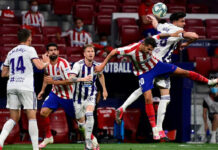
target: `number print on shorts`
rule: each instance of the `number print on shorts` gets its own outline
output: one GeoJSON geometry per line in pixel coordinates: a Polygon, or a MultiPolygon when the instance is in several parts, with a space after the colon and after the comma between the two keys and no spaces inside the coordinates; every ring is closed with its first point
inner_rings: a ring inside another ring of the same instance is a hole
{"type": "Polygon", "coordinates": [[[141,85],[145,84],[144,83],[144,78],[140,78],[139,83],[141,85]]]}

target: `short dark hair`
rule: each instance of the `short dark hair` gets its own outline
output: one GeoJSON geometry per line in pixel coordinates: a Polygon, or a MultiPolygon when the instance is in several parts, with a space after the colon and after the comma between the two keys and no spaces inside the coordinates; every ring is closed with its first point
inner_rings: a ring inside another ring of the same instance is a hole
{"type": "Polygon", "coordinates": [[[170,18],[170,22],[178,21],[181,17],[182,18],[186,17],[186,13],[182,12],[178,12],[171,14],[170,18]]]}
{"type": "Polygon", "coordinates": [[[46,49],[48,52],[49,48],[49,47],[53,46],[57,48],[58,50],[58,48],[57,44],[53,43],[50,43],[46,45],[46,49]]]}
{"type": "Polygon", "coordinates": [[[32,5],[33,2],[37,2],[38,5],[38,1],[36,0],[30,0],[29,3],[29,5],[32,5]]]}
{"type": "Polygon", "coordinates": [[[26,42],[27,40],[31,35],[31,31],[27,29],[20,29],[17,34],[18,40],[20,42],[26,42]]]}
{"type": "Polygon", "coordinates": [[[86,44],[83,48],[83,52],[85,52],[86,48],[90,47],[94,49],[94,45],[90,44],[86,44]]]}
{"type": "Polygon", "coordinates": [[[154,38],[150,37],[146,38],[143,42],[144,45],[151,45],[154,49],[157,45],[157,44],[154,38]]]}
{"type": "Polygon", "coordinates": [[[76,20],[81,20],[83,23],[83,19],[78,17],[74,19],[74,22],[78,21],[76,20]]]}

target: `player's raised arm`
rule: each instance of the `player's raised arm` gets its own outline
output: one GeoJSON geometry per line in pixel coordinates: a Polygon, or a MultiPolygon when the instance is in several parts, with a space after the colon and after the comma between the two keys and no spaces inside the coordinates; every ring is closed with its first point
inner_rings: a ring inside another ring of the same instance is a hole
{"type": "Polygon", "coordinates": [[[104,74],[102,73],[98,75],[99,81],[102,87],[103,91],[102,95],[103,93],[103,99],[106,100],[108,96],[108,93],[106,87],[104,74]]]}
{"type": "Polygon", "coordinates": [[[42,62],[40,59],[36,58],[37,59],[32,59],[32,61],[36,67],[37,69],[41,70],[48,66],[49,62],[49,59],[47,55],[45,53],[43,56],[42,54],[42,59],[43,57],[42,62]]]}
{"type": "Polygon", "coordinates": [[[146,16],[147,20],[149,20],[154,28],[157,29],[158,23],[157,19],[152,15],[148,15],[146,16]]]}
{"type": "Polygon", "coordinates": [[[110,59],[114,56],[118,54],[118,50],[116,49],[115,49],[111,51],[102,63],[102,64],[95,67],[95,72],[99,72],[103,71],[104,68],[110,59]]]}
{"type": "Polygon", "coordinates": [[[184,38],[188,40],[187,41],[181,44],[180,49],[181,50],[185,48],[183,47],[186,47],[190,44],[196,41],[199,37],[197,33],[193,32],[184,32],[183,35],[184,38]]]}
{"type": "MultiPolygon", "coordinates": [[[[180,31],[177,31],[173,33],[161,33],[157,35],[156,36],[158,38],[158,35],[160,39],[170,37],[181,37],[184,31],[182,30],[178,30],[180,31]]],[[[155,36],[154,36],[154,37],[155,37],[155,36]]]]}

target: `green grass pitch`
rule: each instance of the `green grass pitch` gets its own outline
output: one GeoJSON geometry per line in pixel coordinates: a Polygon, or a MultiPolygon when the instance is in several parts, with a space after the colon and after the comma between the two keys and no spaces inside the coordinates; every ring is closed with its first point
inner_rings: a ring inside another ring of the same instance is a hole
{"type": "MultiPolygon", "coordinates": [[[[132,144],[128,143],[123,143],[121,144],[100,144],[100,146],[101,150],[218,150],[218,144],[193,144],[175,143],[158,143],[140,144],[136,143],[132,144]]],[[[84,145],[82,144],[50,144],[45,148],[41,150],[82,150],[84,149],[84,145]]],[[[32,149],[30,144],[14,144],[12,145],[5,145],[3,149],[4,150],[30,150],[32,149]]]]}

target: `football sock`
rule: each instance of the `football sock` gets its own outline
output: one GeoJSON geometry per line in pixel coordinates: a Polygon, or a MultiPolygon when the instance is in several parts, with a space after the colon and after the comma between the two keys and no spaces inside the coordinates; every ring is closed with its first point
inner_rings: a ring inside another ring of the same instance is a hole
{"type": "Polygon", "coordinates": [[[91,139],[92,130],[93,130],[94,121],[93,112],[88,112],[90,111],[86,112],[86,118],[85,133],[85,138],[87,139],[91,139]]]}
{"type": "Polygon", "coordinates": [[[153,104],[146,104],[145,107],[147,116],[149,120],[150,124],[152,128],[155,127],[156,127],[155,118],[155,114],[153,104]]]}
{"type": "Polygon", "coordinates": [[[201,82],[206,83],[208,83],[208,79],[201,75],[195,72],[191,71],[189,71],[188,79],[189,78],[192,80],[201,82]]]}
{"type": "Polygon", "coordinates": [[[139,88],[133,92],[124,103],[121,107],[123,108],[123,110],[124,112],[129,105],[130,105],[139,98],[139,96],[143,95],[142,94],[142,92],[141,88],[139,88]]]}
{"type": "Polygon", "coordinates": [[[38,143],[38,128],[36,119],[30,119],[29,122],[29,126],[28,131],[29,129],[29,134],[31,138],[33,149],[34,150],[39,150],[38,143]]]}
{"type": "Polygon", "coordinates": [[[45,126],[46,138],[50,138],[52,135],[50,125],[50,119],[51,118],[48,117],[44,118],[45,125],[44,128],[45,126]]]}
{"type": "Polygon", "coordinates": [[[6,122],[3,127],[2,130],[1,134],[0,135],[0,144],[3,148],[4,142],[5,140],[13,128],[16,124],[16,122],[14,120],[10,119],[7,121],[6,122]]]}
{"type": "Polygon", "coordinates": [[[170,95],[163,95],[165,96],[161,96],[161,99],[158,106],[157,115],[157,127],[159,131],[162,131],[163,129],[162,127],[165,116],[167,105],[169,104],[170,100],[170,95]]]}

